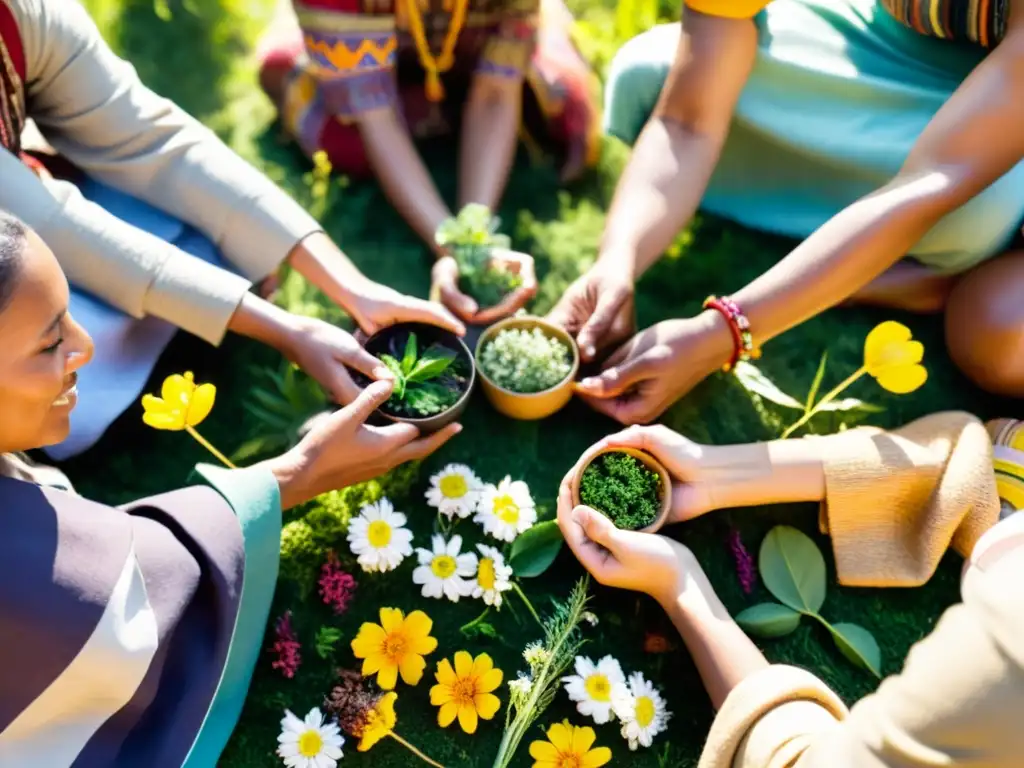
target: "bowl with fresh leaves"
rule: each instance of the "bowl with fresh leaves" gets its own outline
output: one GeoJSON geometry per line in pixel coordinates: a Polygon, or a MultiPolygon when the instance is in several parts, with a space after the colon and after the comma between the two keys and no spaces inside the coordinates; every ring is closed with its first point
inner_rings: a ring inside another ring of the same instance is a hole
{"type": "MultiPolygon", "coordinates": [[[[382,329],[366,341],[365,349],[382,361],[394,376],[395,385],[391,396],[378,412],[388,420],[413,424],[423,433],[434,432],[457,420],[465,410],[476,378],[476,370],[472,355],[463,341],[451,332],[431,325],[416,323],[402,323],[382,329]]],[[[360,386],[368,385],[371,380],[356,371],[352,374],[360,386]]]]}
{"type": "Polygon", "coordinates": [[[507,416],[522,420],[537,420],[551,415],[565,406],[572,397],[574,380],[579,367],[579,351],[574,339],[561,327],[539,317],[523,315],[503,320],[490,327],[480,336],[476,348],[476,361],[484,393],[495,408],[507,416]]]}
{"type": "Polygon", "coordinates": [[[627,447],[603,446],[584,454],[571,481],[573,505],[586,505],[604,514],[620,529],[654,533],[663,526],[671,509],[672,485],[669,473],[657,460],[647,452],[627,447]]]}
{"type": "Polygon", "coordinates": [[[450,218],[441,224],[435,234],[435,242],[453,256],[458,266],[459,274],[459,290],[474,299],[482,310],[497,306],[510,294],[523,284],[523,276],[503,262],[494,259],[495,250],[509,250],[511,243],[509,236],[498,233],[501,220],[492,215],[488,207],[480,204],[472,203],[463,207],[457,216],[450,218]]]}

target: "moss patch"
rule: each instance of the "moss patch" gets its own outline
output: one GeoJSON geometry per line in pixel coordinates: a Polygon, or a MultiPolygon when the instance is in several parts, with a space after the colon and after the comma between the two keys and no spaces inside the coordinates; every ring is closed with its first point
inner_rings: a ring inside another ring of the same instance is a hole
{"type": "Polygon", "coordinates": [[[660,476],[633,456],[619,451],[600,455],[584,470],[580,482],[580,499],[582,503],[603,513],[621,530],[640,530],[652,524],[660,509],[662,493],[660,476]]]}

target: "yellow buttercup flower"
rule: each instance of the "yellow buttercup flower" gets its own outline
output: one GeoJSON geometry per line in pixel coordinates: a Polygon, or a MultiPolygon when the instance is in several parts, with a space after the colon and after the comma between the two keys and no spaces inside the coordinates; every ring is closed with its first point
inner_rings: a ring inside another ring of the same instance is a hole
{"type": "Polygon", "coordinates": [[[148,394],[143,395],[141,403],[144,410],[143,421],[148,425],[160,430],[180,431],[199,425],[210,413],[215,402],[216,386],[210,383],[196,385],[192,372],[168,376],[163,383],[160,397],[148,394]]]}
{"type": "Polygon", "coordinates": [[[535,760],[532,768],[599,768],[611,761],[611,750],[605,746],[591,749],[597,736],[591,727],[578,727],[571,725],[567,720],[562,723],[553,725],[547,732],[548,741],[535,741],[530,746],[530,754],[535,760]]]}
{"type": "Polygon", "coordinates": [[[864,354],[864,367],[869,374],[874,377],[883,388],[895,394],[907,394],[921,387],[927,381],[927,371],[921,364],[924,353],[923,343],[912,340],[912,334],[909,328],[895,321],[885,321],[872,330],[865,341],[864,354]]]}
{"type": "Polygon", "coordinates": [[[435,675],[437,682],[430,690],[431,704],[439,707],[438,722],[442,728],[447,727],[457,718],[463,731],[470,734],[476,733],[479,718],[491,720],[500,708],[500,701],[492,692],[502,684],[503,672],[495,668],[489,654],[481,654],[474,659],[468,652],[460,651],[454,657],[454,668],[447,658],[438,663],[435,675]]]}
{"type": "Polygon", "coordinates": [[[210,383],[196,385],[192,371],[168,376],[163,382],[160,397],[148,394],[143,395],[141,402],[144,411],[143,422],[156,429],[174,431],[186,431],[199,443],[229,468],[236,469],[235,465],[216,448],[196,431],[195,427],[204,421],[212,410],[216,396],[216,386],[210,383]]]}
{"type": "Polygon", "coordinates": [[[366,722],[360,734],[360,742],[357,749],[362,752],[367,751],[380,741],[393,733],[397,720],[397,716],[394,707],[398,695],[392,691],[383,695],[374,707],[366,716],[366,722]]]}
{"type": "Polygon", "coordinates": [[[405,618],[401,610],[393,608],[380,608],[380,624],[364,623],[351,645],[355,657],[363,660],[362,673],[365,677],[377,674],[377,683],[382,690],[394,690],[399,673],[406,684],[415,685],[420,681],[426,665],[423,656],[431,653],[437,648],[437,640],[430,635],[432,621],[423,611],[414,611],[405,618]]]}

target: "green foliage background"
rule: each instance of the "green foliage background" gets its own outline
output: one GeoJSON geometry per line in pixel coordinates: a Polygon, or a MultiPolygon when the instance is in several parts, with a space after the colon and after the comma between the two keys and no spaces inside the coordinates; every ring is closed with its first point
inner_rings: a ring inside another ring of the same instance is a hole
{"type": "MultiPolygon", "coordinates": [[[[425,609],[435,618],[440,648],[431,663],[462,648],[490,652],[511,679],[523,665],[518,654],[539,632],[518,604],[495,619],[498,639],[466,641],[457,628],[479,615],[480,603],[424,601],[411,581],[412,562],[387,576],[363,576],[350,612],[337,620],[319,601],[311,582],[328,547],[345,555],[344,526],[360,503],[387,493],[409,517],[419,545],[425,545],[433,523],[422,496],[428,474],[449,461],[467,462],[491,482],[508,475],[529,481],[543,519],[553,517],[558,482],[583,449],[616,427],[577,403],[542,423],[516,423],[497,415],[478,394],[463,421],[466,431],[423,467],[405,467],[380,481],[329,495],[288,515],[274,616],[289,608],[304,646],[302,667],[295,680],[283,680],[261,661],[239,726],[221,764],[229,768],[263,768],[281,764],[273,754],[282,708],[302,713],[319,704],[331,685],[333,668],[353,663],[348,644],[363,620],[373,618],[379,605],[425,609]],[[315,652],[316,631],[325,623],[342,631],[334,659],[321,660],[315,652]]],[[[251,46],[272,14],[269,0],[86,0],[112,47],[133,61],[145,82],[199,117],[234,147],[319,214],[328,230],[367,274],[402,291],[425,296],[429,283],[429,256],[373,184],[311,178],[307,161],[280,139],[270,106],[257,87],[251,46]]],[[[761,587],[749,598],[740,591],[725,539],[730,519],[738,525],[752,554],[774,523],[789,522],[815,537],[828,559],[830,582],[824,613],[871,629],[882,645],[884,673],[897,671],[910,645],[928,632],[943,609],[957,598],[958,561],[950,556],[928,586],[914,590],[841,589],[835,586],[827,541],[816,534],[816,508],[801,505],[715,514],[671,532],[696,552],[728,607],[734,612],[771,598],[761,587]]],[[[596,588],[593,607],[601,622],[588,633],[591,656],[614,653],[627,671],[639,670],[662,686],[674,715],[669,732],[649,751],[630,754],[614,726],[598,727],[599,742],[614,748],[613,766],[694,766],[713,713],[690,660],[656,606],[643,597],[596,588]],[[645,633],[661,634],[675,646],[665,653],[644,653],[645,633]]],[[[541,286],[535,309],[545,312],[572,278],[592,263],[624,149],[610,145],[599,171],[569,190],[559,190],[554,168],[531,166],[521,157],[500,214],[518,247],[536,255],[541,286]]],[[[638,309],[641,325],[696,311],[705,295],[733,291],[783,254],[789,243],[701,215],[639,285],[638,309]]],[[[186,436],[148,431],[133,408],[90,453],[70,463],[68,471],[85,494],[114,503],[182,485],[193,463],[208,459],[186,436]]],[[[259,425],[243,406],[257,369],[281,365],[273,352],[233,339],[216,351],[183,337],[172,344],[153,380],[186,368],[219,386],[219,401],[203,433],[229,453],[257,434],[259,425]]],[[[860,364],[861,344],[870,327],[891,314],[836,309],[769,344],[761,368],[786,391],[802,399],[825,349],[831,358],[823,392],[860,364]]],[[[731,378],[717,374],[672,409],[663,420],[693,439],[720,444],[773,437],[793,416],[751,396],[731,378]]],[[[893,426],[938,409],[963,408],[987,416],[1010,412],[1005,403],[981,396],[953,369],[944,352],[939,320],[901,317],[925,343],[931,379],[919,393],[903,398],[883,394],[871,381],[860,382],[850,394],[886,407],[873,423],[893,426]]],[[[399,688],[399,732],[447,766],[489,766],[500,738],[499,722],[483,725],[476,736],[438,729],[428,702],[429,676],[416,689],[399,688]]],[[[678,9],[646,0],[622,1],[617,14],[612,0],[572,0],[580,23],[580,46],[602,72],[622,39],[678,9]]],[[[787,638],[762,644],[770,660],[810,667],[851,703],[871,691],[877,682],[841,657],[822,628],[807,621],[787,638]]],[[[524,586],[539,611],[568,592],[580,569],[565,551],[547,575],[524,586]]],[[[348,748],[344,765],[408,766],[411,758],[394,743],[382,743],[366,756],[348,748]]],[[[300,282],[290,281],[284,302],[295,309],[330,318],[339,316],[300,282]]],[[[448,146],[426,153],[444,193],[454,198],[454,156],[448,146]]],[[[583,723],[563,695],[542,722],[564,718],[583,723]]],[[[836,429],[839,423],[827,415],[812,422],[815,432],[836,429]]],[[[475,541],[482,538],[466,523],[463,532],[475,541]]],[[[524,750],[516,764],[530,765],[524,750]]]]}

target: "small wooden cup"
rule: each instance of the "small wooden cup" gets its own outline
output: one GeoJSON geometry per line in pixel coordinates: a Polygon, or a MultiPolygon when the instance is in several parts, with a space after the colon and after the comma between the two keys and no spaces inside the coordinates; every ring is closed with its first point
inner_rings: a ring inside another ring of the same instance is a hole
{"type": "Polygon", "coordinates": [[[570,485],[574,507],[582,504],[579,489],[582,476],[587,467],[601,455],[609,453],[624,453],[633,457],[658,474],[661,482],[661,506],[655,520],[649,525],[638,531],[644,533],[655,533],[663,527],[670,513],[672,504],[672,483],[670,475],[663,465],[649,453],[628,447],[603,446],[605,447],[592,447],[581,458],[571,480],[570,485]]]}
{"type": "Polygon", "coordinates": [[[481,335],[476,345],[475,360],[481,386],[487,398],[494,408],[505,415],[518,420],[538,420],[548,417],[563,408],[571,399],[574,391],[574,381],[579,368],[580,360],[578,346],[570,334],[560,327],[542,318],[533,316],[517,316],[500,321],[486,329],[481,335]],[[568,346],[572,353],[572,368],[562,381],[549,389],[534,393],[518,393],[500,386],[489,378],[480,363],[483,347],[501,331],[509,328],[530,330],[538,327],[548,336],[556,338],[568,346]]]}

